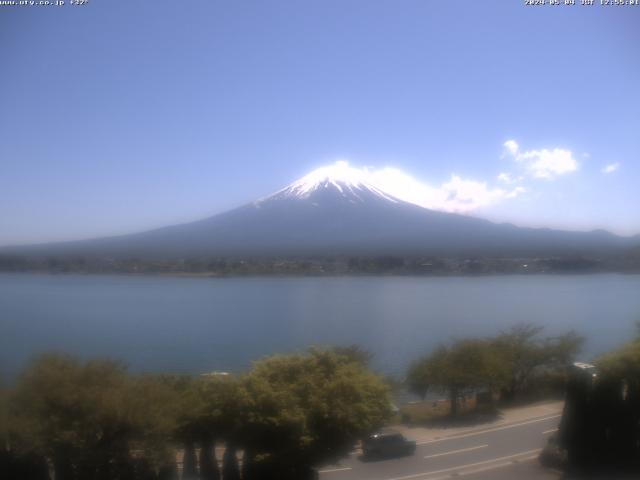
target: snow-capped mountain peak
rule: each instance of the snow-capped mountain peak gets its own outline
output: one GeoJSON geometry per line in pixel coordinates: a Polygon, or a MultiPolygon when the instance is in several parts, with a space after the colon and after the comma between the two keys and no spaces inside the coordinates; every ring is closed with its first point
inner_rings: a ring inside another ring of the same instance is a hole
{"type": "Polygon", "coordinates": [[[344,161],[338,161],[333,164],[321,167],[311,172],[288,186],[285,190],[297,196],[304,197],[314,190],[331,185],[341,191],[345,188],[358,189],[367,186],[366,172],[349,166],[348,162],[344,161]]]}
{"type": "Polygon", "coordinates": [[[316,192],[333,190],[342,196],[362,201],[362,194],[373,194],[378,197],[395,203],[399,201],[395,197],[375,186],[369,181],[369,172],[365,169],[352,168],[346,161],[337,161],[333,164],[321,167],[304,176],[273,195],[269,197],[306,199],[316,192]]]}

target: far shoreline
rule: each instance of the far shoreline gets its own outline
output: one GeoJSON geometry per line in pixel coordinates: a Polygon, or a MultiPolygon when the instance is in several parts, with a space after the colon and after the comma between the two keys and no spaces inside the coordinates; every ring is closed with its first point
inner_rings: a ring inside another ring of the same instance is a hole
{"type": "Polygon", "coordinates": [[[62,272],[42,270],[32,271],[0,271],[0,275],[34,275],[54,277],[88,276],[101,277],[191,279],[214,279],[218,280],[235,279],[305,279],[310,278],[317,279],[324,278],[328,279],[369,278],[426,278],[435,279],[458,278],[472,278],[476,279],[506,277],[575,276],[595,276],[616,275],[627,276],[640,275],[640,270],[608,271],[556,271],[534,272],[502,272],[470,273],[458,272],[435,274],[397,273],[292,273],[247,273],[225,274],[181,272],[125,272],[66,271],[62,272]]]}

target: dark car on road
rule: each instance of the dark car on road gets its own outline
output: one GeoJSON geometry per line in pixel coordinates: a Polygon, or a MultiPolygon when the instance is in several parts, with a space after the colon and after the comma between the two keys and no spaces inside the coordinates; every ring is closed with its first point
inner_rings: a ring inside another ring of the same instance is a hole
{"type": "Polygon", "coordinates": [[[380,458],[388,458],[412,455],[415,451],[416,447],[416,442],[407,440],[401,433],[390,430],[385,430],[372,435],[365,439],[362,444],[363,455],[365,459],[380,458]]]}

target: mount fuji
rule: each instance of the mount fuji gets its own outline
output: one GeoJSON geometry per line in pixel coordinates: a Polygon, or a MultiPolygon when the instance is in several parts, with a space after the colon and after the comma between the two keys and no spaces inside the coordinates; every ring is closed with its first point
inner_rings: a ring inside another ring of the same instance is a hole
{"type": "Polygon", "coordinates": [[[640,239],[620,237],[604,231],[574,232],[545,229],[522,228],[509,224],[498,224],[478,218],[428,209],[397,198],[371,183],[365,172],[339,162],[334,165],[318,169],[273,194],[235,209],[195,222],[171,226],[135,234],[81,241],[2,248],[0,253],[6,254],[124,258],[171,259],[202,257],[367,255],[429,255],[450,256],[473,255],[514,256],[591,254],[611,251],[640,244],[640,239]]]}

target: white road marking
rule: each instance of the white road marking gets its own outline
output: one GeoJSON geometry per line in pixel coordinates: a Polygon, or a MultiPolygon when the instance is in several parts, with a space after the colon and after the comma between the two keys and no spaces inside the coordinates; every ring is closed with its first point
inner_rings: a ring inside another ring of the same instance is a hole
{"type": "Polygon", "coordinates": [[[458,453],[466,452],[475,450],[488,447],[488,443],[483,445],[461,449],[451,451],[435,454],[424,456],[425,459],[433,458],[443,456],[450,455],[458,453]]]}
{"type": "Polygon", "coordinates": [[[507,425],[499,427],[457,435],[453,435],[449,437],[445,437],[438,439],[431,440],[422,442],[418,442],[417,445],[423,445],[456,439],[479,435],[486,433],[508,429],[539,422],[561,417],[563,415],[559,414],[551,416],[519,423],[507,425]]]}
{"type": "Polygon", "coordinates": [[[319,469],[318,473],[325,474],[325,473],[329,473],[345,471],[352,470],[352,468],[350,467],[338,467],[340,468],[336,468],[320,470],[319,469]]]}
{"type": "MultiPolygon", "coordinates": [[[[501,462],[501,463],[463,471],[458,473],[460,476],[464,476],[482,472],[505,467],[513,465],[513,461],[508,461],[506,462],[501,462]]],[[[518,459],[518,462],[529,461],[537,458],[539,456],[537,455],[533,455],[518,459]]]]}
{"type": "MultiPolygon", "coordinates": [[[[517,424],[524,423],[532,421],[542,421],[550,418],[554,418],[557,416],[561,416],[561,413],[556,410],[553,413],[553,415],[548,414],[539,416],[534,416],[523,420],[517,421],[517,424]]],[[[479,427],[473,427],[465,430],[461,430],[458,434],[449,434],[451,435],[463,435],[473,433],[477,431],[479,427]]],[[[425,441],[430,438],[438,440],[443,440],[448,438],[446,434],[445,435],[433,437],[422,437],[425,438],[425,441]]],[[[504,423],[502,424],[498,424],[498,426],[503,425],[508,426],[513,424],[504,423]]],[[[421,436],[413,439],[419,441],[421,441],[421,436]]]]}
{"type": "MultiPolygon", "coordinates": [[[[538,453],[543,449],[535,449],[510,455],[487,460],[463,465],[456,466],[438,470],[413,474],[399,477],[389,478],[385,480],[405,480],[429,476],[452,471],[468,469],[468,468],[492,463],[501,462],[505,460],[525,455],[529,455],[533,453],[538,453]]],[[[498,463],[499,466],[506,466],[501,463],[498,463]]],[[[493,468],[497,468],[494,464],[493,468]]],[[[506,463],[510,465],[510,462],[506,463]]]]}
{"type": "Polygon", "coordinates": [[[551,433],[558,431],[558,428],[553,428],[555,429],[551,429],[543,431],[542,434],[546,434],[551,433]]]}
{"type": "MultiPolygon", "coordinates": [[[[451,480],[452,477],[472,475],[478,473],[480,473],[506,467],[513,465],[514,461],[507,461],[503,462],[486,466],[445,475],[437,477],[431,477],[427,480],[451,480]]],[[[517,462],[529,461],[537,458],[538,454],[518,459],[517,462]]]]}

